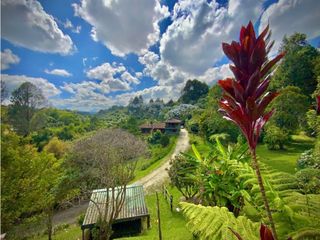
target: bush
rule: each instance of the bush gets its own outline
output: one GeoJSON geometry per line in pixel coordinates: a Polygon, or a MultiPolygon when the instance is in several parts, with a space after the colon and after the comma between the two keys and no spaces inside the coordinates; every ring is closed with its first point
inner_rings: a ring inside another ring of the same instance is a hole
{"type": "Polygon", "coordinates": [[[77,222],[79,226],[82,226],[85,216],[84,212],[83,214],[82,212],[81,215],[77,218],[77,222]]]}
{"type": "Polygon", "coordinates": [[[168,146],[170,142],[170,138],[165,134],[161,136],[159,143],[160,143],[162,147],[164,147],[168,146]]]}
{"type": "Polygon", "coordinates": [[[148,142],[151,144],[158,144],[160,143],[160,139],[161,139],[163,134],[158,130],[154,132],[153,132],[148,139],[148,142]]]}
{"type": "Polygon", "coordinates": [[[289,142],[289,137],[288,133],[280,128],[273,125],[269,125],[266,131],[264,138],[264,143],[268,144],[267,145],[267,148],[270,150],[284,149],[284,145],[289,142]]]}
{"type": "Polygon", "coordinates": [[[320,169],[320,155],[316,153],[311,149],[312,150],[308,150],[302,153],[297,161],[297,168],[299,169],[312,168],[316,169],[320,169]]]}
{"type": "Polygon", "coordinates": [[[297,180],[298,182],[298,186],[307,194],[319,194],[320,192],[320,169],[307,168],[301,170],[296,173],[297,180]]]}

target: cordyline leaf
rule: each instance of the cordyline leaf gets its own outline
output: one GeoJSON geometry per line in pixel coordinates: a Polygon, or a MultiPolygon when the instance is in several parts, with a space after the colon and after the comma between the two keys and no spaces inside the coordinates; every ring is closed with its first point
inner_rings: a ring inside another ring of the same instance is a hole
{"type": "Polygon", "coordinates": [[[220,86],[221,87],[230,95],[233,97],[235,96],[233,87],[232,86],[232,79],[230,78],[228,78],[224,80],[219,80],[218,83],[220,86]]]}
{"type": "Polygon", "coordinates": [[[229,67],[236,78],[228,78],[224,80],[219,80],[218,83],[224,91],[220,103],[220,111],[226,119],[235,123],[241,130],[245,136],[251,149],[255,148],[262,128],[272,115],[273,111],[265,113],[266,108],[277,95],[277,93],[266,93],[270,80],[268,74],[271,69],[284,55],[283,52],[270,61],[268,61],[267,55],[270,50],[272,43],[268,45],[270,36],[269,26],[268,25],[257,38],[251,21],[247,26],[241,28],[239,42],[232,41],[231,45],[223,42],[222,47],[225,54],[234,64],[229,67]]]}
{"type": "Polygon", "coordinates": [[[261,71],[261,77],[262,77],[276,64],[285,54],[284,52],[282,53],[277,56],[272,60],[265,65],[261,71]]]}
{"type": "Polygon", "coordinates": [[[274,93],[267,92],[269,93],[266,93],[264,97],[262,99],[258,104],[258,112],[261,116],[268,105],[279,93],[273,92],[274,93]]]}
{"type": "Polygon", "coordinates": [[[260,232],[260,239],[263,240],[274,240],[274,238],[270,229],[266,226],[262,224],[261,223],[260,232]]]}
{"type": "Polygon", "coordinates": [[[270,81],[270,77],[267,77],[267,78],[263,80],[257,88],[255,93],[254,95],[255,99],[258,99],[267,89],[269,85],[270,81]]]}

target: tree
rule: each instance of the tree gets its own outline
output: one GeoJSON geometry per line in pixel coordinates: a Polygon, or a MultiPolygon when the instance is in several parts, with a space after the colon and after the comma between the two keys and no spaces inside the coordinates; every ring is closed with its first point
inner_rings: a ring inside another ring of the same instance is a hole
{"type": "MultiPolygon", "coordinates": [[[[23,144],[23,139],[10,130],[8,126],[2,126],[1,131],[1,204],[1,210],[2,230],[6,233],[15,222],[20,219],[20,221],[27,216],[32,214],[44,212],[48,215],[48,208],[52,210],[58,198],[57,194],[58,184],[63,174],[61,166],[61,161],[59,161],[51,154],[44,152],[39,153],[32,145],[27,145],[23,144]]],[[[59,192],[65,194],[66,191],[59,192]]]]}
{"type": "Polygon", "coordinates": [[[278,94],[275,92],[269,92],[265,93],[269,85],[270,81],[267,75],[271,69],[285,54],[280,54],[270,61],[268,59],[268,54],[273,44],[268,42],[270,34],[268,25],[257,38],[256,36],[253,25],[250,21],[247,27],[242,27],[240,33],[240,42],[233,41],[231,44],[223,43],[222,45],[225,55],[235,64],[230,66],[235,78],[228,78],[224,80],[219,80],[218,83],[224,91],[220,104],[220,111],[225,118],[235,123],[240,128],[248,143],[257,177],[266,212],[271,226],[274,238],[277,240],[277,234],[269,205],[260,171],[259,164],[256,155],[256,148],[262,128],[272,115],[274,111],[265,112],[268,105],[278,94]]]}
{"type": "Polygon", "coordinates": [[[194,181],[194,179],[190,177],[191,174],[195,175],[197,170],[198,164],[196,161],[192,161],[193,159],[186,155],[179,154],[172,159],[170,161],[170,167],[168,170],[168,174],[170,178],[171,183],[179,190],[184,197],[188,200],[192,198],[197,194],[199,189],[198,188],[196,181],[194,181]]]}
{"type": "Polygon", "coordinates": [[[137,159],[146,153],[147,149],[145,143],[131,134],[120,129],[106,129],[98,132],[92,136],[78,140],[73,147],[70,160],[74,167],[77,167],[79,171],[82,175],[79,175],[79,180],[83,182],[83,177],[84,173],[87,177],[87,181],[96,181],[99,187],[108,189],[106,202],[101,204],[105,204],[105,209],[108,209],[107,205],[112,204],[112,206],[109,211],[101,212],[99,225],[100,239],[110,239],[112,232],[112,223],[117,217],[124,203],[127,184],[133,179],[136,166],[137,159]]]}
{"type": "Polygon", "coordinates": [[[45,102],[45,98],[42,93],[40,89],[33,84],[29,82],[25,82],[17,89],[12,92],[11,101],[12,104],[9,107],[8,113],[10,122],[18,133],[24,135],[29,135],[31,128],[31,120],[37,108],[44,106],[45,102]]]}
{"type": "Polygon", "coordinates": [[[273,150],[282,149],[280,150],[284,149],[284,145],[289,142],[289,133],[284,130],[278,127],[273,125],[269,125],[266,129],[266,133],[263,139],[263,140],[267,145],[268,149],[273,150]]]}
{"type": "Polygon", "coordinates": [[[207,84],[199,81],[196,79],[192,80],[188,80],[185,86],[182,91],[182,96],[181,94],[180,100],[182,103],[189,104],[193,104],[197,102],[200,98],[206,96],[209,90],[209,88],[207,84]]]}
{"type": "Polygon", "coordinates": [[[296,33],[289,37],[284,37],[281,49],[280,50],[286,52],[286,55],[277,69],[273,77],[270,85],[271,89],[276,89],[283,88],[290,85],[299,87],[303,91],[301,92],[309,97],[315,90],[317,85],[317,77],[314,70],[315,66],[315,62],[317,58],[320,54],[317,49],[308,44],[306,40],[306,34],[296,33]]]}
{"type": "Polygon", "coordinates": [[[3,102],[8,96],[9,95],[7,89],[5,82],[2,80],[1,81],[1,105],[3,102]]]}
{"type": "Polygon", "coordinates": [[[137,96],[133,98],[135,99],[130,100],[128,107],[128,109],[129,113],[138,118],[142,118],[144,115],[144,111],[143,113],[144,107],[144,101],[142,96],[137,96]]]}
{"type": "Polygon", "coordinates": [[[49,142],[44,148],[44,149],[46,152],[54,154],[54,155],[57,159],[61,159],[67,152],[69,148],[69,143],[67,142],[62,141],[57,138],[58,137],[53,137],[49,142]]]}
{"type": "Polygon", "coordinates": [[[270,122],[279,128],[290,133],[292,133],[305,123],[305,115],[308,109],[308,97],[302,93],[301,89],[297,87],[291,86],[287,86],[282,90],[280,95],[270,104],[270,109],[277,109],[273,116],[270,122]]]}

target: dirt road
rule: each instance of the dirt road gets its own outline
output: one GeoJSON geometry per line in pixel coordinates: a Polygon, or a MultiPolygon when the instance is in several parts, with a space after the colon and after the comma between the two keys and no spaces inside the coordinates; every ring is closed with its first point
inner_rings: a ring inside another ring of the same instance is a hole
{"type": "Polygon", "coordinates": [[[168,174],[166,170],[170,166],[169,164],[169,160],[181,152],[182,152],[186,151],[189,147],[189,138],[188,133],[185,129],[181,129],[179,137],[177,141],[175,149],[173,153],[167,162],[166,162],[161,166],[146,176],[135,182],[135,184],[142,184],[144,187],[145,191],[148,191],[160,185],[168,178],[168,174]]]}
{"type": "MultiPolygon", "coordinates": [[[[135,182],[134,184],[143,184],[145,191],[150,191],[157,188],[160,185],[168,178],[168,174],[166,170],[169,166],[169,160],[181,152],[186,151],[189,147],[189,138],[188,133],[185,129],[181,129],[181,131],[177,141],[175,149],[168,161],[158,168],[146,176],[135,182]]],[[[53,220],[53,225],[66,224],[71,224],[76,222],[79,215],[85,212],[88,206],[88,202],[84,202],[79,205],[59,212],[55,213],[53,220]]]]}

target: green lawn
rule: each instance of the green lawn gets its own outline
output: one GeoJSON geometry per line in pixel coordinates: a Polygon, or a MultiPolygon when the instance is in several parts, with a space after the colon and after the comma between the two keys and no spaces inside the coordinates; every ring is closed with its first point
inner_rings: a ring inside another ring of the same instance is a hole
{"type": "Polygon", "coordinates": [[[268,150],[266,145],[258,145],[257,150],[257,154],[262,162],[280,171],[287,172],[293,174],[295,173],[296,163],[297,159],[298,159],[302,152],[312,148],[314,144],[314,140],[305,136],[300,136],[294,135],[291,142],[287,145],[285,150],[268,150]]]}

